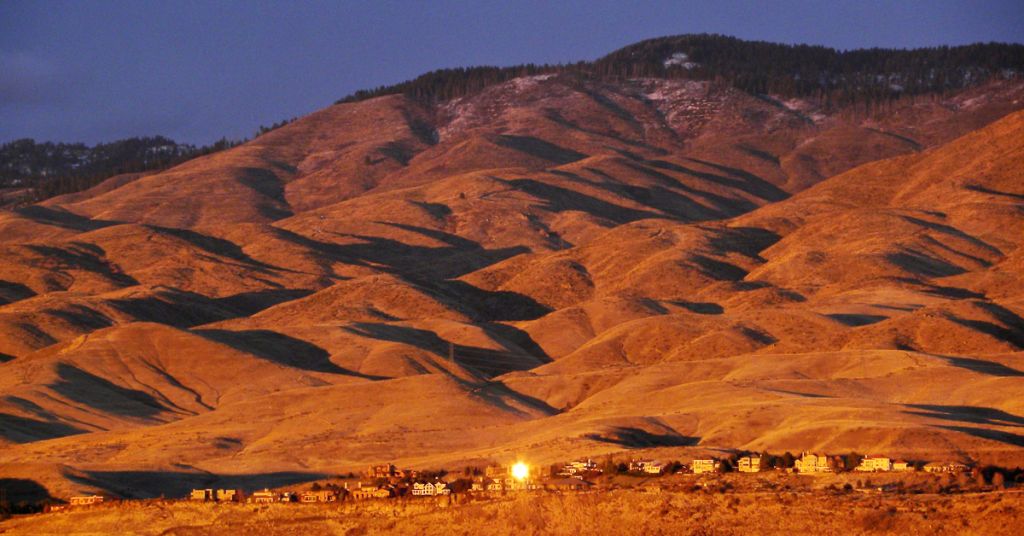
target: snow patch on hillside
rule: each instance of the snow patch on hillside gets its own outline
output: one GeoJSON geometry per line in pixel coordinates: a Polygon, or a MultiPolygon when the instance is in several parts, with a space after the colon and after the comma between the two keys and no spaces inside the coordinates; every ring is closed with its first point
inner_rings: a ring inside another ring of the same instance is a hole
{"type": "Polygon", "coordinates": [[[663,61],[663,65],[666,67],[677,65],[689,70],[699,66],[699,64],[690,60],[688,54],[681,52],[673,54],[668,58],[663,61]]]}

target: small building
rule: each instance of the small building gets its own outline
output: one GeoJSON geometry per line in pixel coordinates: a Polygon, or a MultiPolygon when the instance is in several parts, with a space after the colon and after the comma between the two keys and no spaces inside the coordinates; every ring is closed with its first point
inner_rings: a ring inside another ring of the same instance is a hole
{"type": "Polygon", "coordinates": [[[390,478],[396,476],[398,472],[397,468],[392,464],[382,464],[369,466],[365,474],[368,478],[390,478]]]}
{"type": "Polygon", "coordinates": [[[563,476],[574,476],[582,478],[582,475],[590,473],[599,473],[603,471],[598,467],[597,463],[590,459],[578,460],[572,461],[565,465],[562,470],[558,475],[563,476]]]}
{"type": "Polygon", "coordinates": [[[392,496],[393,492],[390,488],[381,488],[369,486],[367,487],[361,487],[350,492],[353,499],[358,500],[379,498],[388,498],[392,496]]]}
{"type": "Polygon", "coordinates": [[[893,462],[892,467],[892,471],[903,472],[914,471],[915,467],[907,461],[899,460],[893,462]]]}
{"type": "Polygon", "coordinates": [[[510,474],[511,470],[509,466],[497,464],[487,465],[484,470],[485,476],[492,478],[498,478],[510,474]]]}
{"type": "Polygon", "coordinates": [[[69,502],[70,506],[86,506],[104,503],[104,497],[99,495],[90,495],[88,496],[76,496],[70,497],[69,502]]]}
{"type": "Polygon", "coordinates": [[[248,502],[259,504],[266,504],[273,503],[278,501],[278,494],[265,488],[264,490],[252,493],[248,500],[248,502]]]}
{"type": "Polygon", "coordinates": [[[217,502],[244,502],[244,491],[240,489],[217,489],[215,492],[215,498],[217,502]]]}
{"type": "Polygon", "coordinates": [[[301,503],[325,503],[336,502],[338,499],[338,495],[335,491],[327,489],[328,490],[305,491],[300,494],[299,498],[301,503]]]}
{"type": "Polygon", "coordinates": [[[794,467],[797,473],[803,474],[824,473],[833,472],[827,456],[804,452],[800,458],[796,460],[794,467]]]}
{"type": "Polygon", "coordinates": [[[855,467],[854,471],[867,472],[887,472],[893,470],[893,464],[889,458],[880,456],[868,456],[863,458],[858,466],[855,467]]]}
{"type": "Polygon", "coordinates": [[[413,483],[411,494],[415,496],[431,496],[435,495],[435,484],[428,482],[425,483],[421,482],[413,483]]]}
{"type": "Polygon", "coordinates": [[[739,458],[738,462],[738,468],[739,472],[748,473],[756,473],[761,471],[761,466],[762,458],[758,455],[750,455],[739,458]]]}
{"type": "Polygon", "coordinates": [[[651,474],[658,475],[664,471],[665,466],[661,462],[653,460],[631,460],[629,464],[629,470],[630,472],[651,474]]]}
{"type": "Polygon", "coordinates": [[[189,496],[189,500],[196,501],[210,501],[214,500],[214,493],[212,489],[192,489],[189,496]]]}
{"type": "Polygon", "coordinates": [[[931,473],[954,473],[965,472],[971,469],[968,465],[956,462],[932,462],[924,465],[924,471],[931,473]]]}
{"type": "Polygon", "coordinates": [[[694,459],[691,465],[691,469],[694,474],[714,473],[719,471],[721,467],[720,461],[710,458],[708,459],[694,459]]]}
{"type": "Polygon", "coordinates": [[[665,467],[663,463],[659,461],[653,461],[644,465],[643,470],[644,473],[654,475],[659,475],[663,472],[665,467]]]}

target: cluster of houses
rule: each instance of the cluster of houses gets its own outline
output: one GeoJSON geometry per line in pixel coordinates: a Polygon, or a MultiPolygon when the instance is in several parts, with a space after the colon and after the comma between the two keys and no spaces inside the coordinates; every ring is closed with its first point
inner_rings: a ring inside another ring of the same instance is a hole
{"type": "MultiPolygon", "coordinates": [[[[332,486],[325,488],[318,486],[303,492],[261,490],[250,493],[240,489],[193,489],[188,496],[189,500],[205,502],[261,504],[282,503],[333,503],[347,499],[355,500],[382,499],[405,496],[424,497],[448,496],[454,493],[453,483],[461,484],[459,491],[475,493],[502,493],[524,491],[586,491],[594,485],[586,479],[599,476],[604,470],[591,459],[580,459],[561,465],[542,467],[534,474],[517,474],[510,466],[492,465],[470,477],[449,474],[447,479],[439,477],[423,478],[421,473],[411,469],[399,469],[390,464],[370,466],[364,474],[372,483],[359,482],[352,488],[346,482],[342,487],[332,486]]],[[[633,459],[625,467],[617,465],[618,472],[627,471],[635,475],[657,476],[667,473],[686,472],[699,475],[722,472],[727,469],[722,460],[714,458],[692,459],[688,467],[678,462],[666,464],[656,460],[633,459]]],[[[920,470],[930,473],[960,473],[970,471],[971,467],[962,463],[930,463],[919,465],[882,456],[866,456],[851,470],[859,472],[908,472],[920,470]]],[[[819,474],[836,472],[838,467],[849,468],[848,461],[841,457],[806,452],[792,460],[792,466],[781,470],[801,474],[819,474]]],[[[740,457],[731,464],[739,473],[757,473],[770,469],[764,457],[756,454],[740,457]]],[[[100,495],[72,496],[67,506],[78,507],[104,503],[104,497],[100,495]]]]}
{"type": "MultiPolygon", "coordinates": [[[[826,455],[806,452],[799,457],[793,460],[793,467],[785,470],[799,474],[833,473],[841,457],[831,457],[826,455]]],[[[906,461],[900,460],[895,460],[882,456],[867,456],[861,458],[858,464],[852,470],[859,472],[911,472],[917,470],[917,466],[906,461]]],[[[764,468],[762,455],[749,455],[737,459],[736,468],[740,473],[754,473],[761,472],[764,468]]],[[[954,462],[942,463],[935,462],[923,465],[922,470],[933,473],[954,473],[970,471],[971,467],[961,463],[954,462]]],[[[695,474],[722,472],[722,461],[712,458],[692,460],[690,471],[695,474]]]]}

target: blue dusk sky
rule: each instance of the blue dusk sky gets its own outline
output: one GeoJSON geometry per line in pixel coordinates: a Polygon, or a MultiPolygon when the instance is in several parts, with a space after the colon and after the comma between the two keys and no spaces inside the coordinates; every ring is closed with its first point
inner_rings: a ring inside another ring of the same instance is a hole
{"type": "Polygon", "coordinates": [[[832,1],[564,1],[390,1],[384,0],[317,2],[207,1],[106,1],[0,0],[0,142],[29,136],[38,140],[98,142],[139,135],[165,135],[179,141],[201,144],[223,137],[249,137],[258,126],[317,110],[358,89],[398,82],[437,68],[490,64],[547,63],[591,60],[641,39],[685,33],[720,33],[747,39],[824,45],[842,49],[869,47],[907,48],[988,41],[1024,42],[1024,0],[832,1]]]}

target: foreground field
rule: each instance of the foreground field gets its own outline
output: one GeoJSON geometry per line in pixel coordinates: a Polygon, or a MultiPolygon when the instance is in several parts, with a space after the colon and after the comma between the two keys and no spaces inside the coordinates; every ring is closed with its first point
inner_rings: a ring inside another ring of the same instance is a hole
{"type": "Polygon", "coordinates": [[[529,495],[472,501],[424,500],[352,503],[335,506],[295,505],[212,505],[197,503],[128,503],[89,510],[21,517],[0,523],[0,534],[365,534],[386,532],[400,534],[776,534],[1018,534],[1020,520],[1024,517],[1024,493],[1000,492],[953,495],[896,495],[868,493],[784,492],[716,493],[619,490],[601,493],[529,495]]]}

